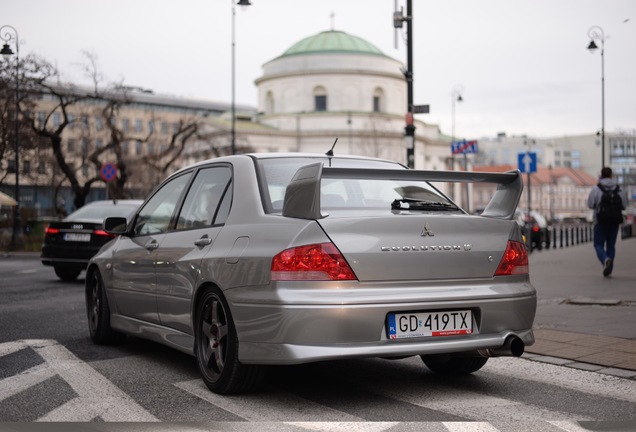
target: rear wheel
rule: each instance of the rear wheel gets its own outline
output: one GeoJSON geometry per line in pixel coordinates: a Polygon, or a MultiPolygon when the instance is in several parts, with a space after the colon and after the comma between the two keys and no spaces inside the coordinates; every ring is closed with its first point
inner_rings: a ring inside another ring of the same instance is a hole
{"type": "Polygon", "coordinates": [[[260,383],[262,376],[262,367],[253,365],[243,365],[238,359],[238,338],[229,307],[220,290],[211,287],[205,289],[198,302],[195,321],[195,351],[198,367],[204,382],[211,391],[221,394],[239,393],[253,389],[260,383]]]}
{"type": "Polygon", "coordinates": [[[449,355],[436,355],[424,356],[421,357],[426,366],[433,372],[444,375],[453,375],[457,376],[470,374],[482,368],[488,362],[488,357],[456,357],[449,355]]]}
{"type": "Polygon", "coordinates": [[[86,305],[90,336],[93,341],[98,344],[111,344],[121,342],[125,337],[125,335],[110,328],[110,311],[101,276],[98,270],[93,270],[86,276],[86,305]]]}
{"type": "Polygon", "coordinates": [[[70,267],[57,265],[53,267],[56,274],[61,280],[66,281],[72,281],[76,279],[80,274],[82,270],[74,267],[70,267]]]}

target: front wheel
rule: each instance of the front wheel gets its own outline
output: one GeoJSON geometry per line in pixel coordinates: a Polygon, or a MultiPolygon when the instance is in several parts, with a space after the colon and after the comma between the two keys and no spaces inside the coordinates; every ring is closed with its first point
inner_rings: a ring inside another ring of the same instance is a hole
{"type": "Polygon", "coordinates": [[[452,375],[457,376],[470,374],[482,368],[488,362],[488,357],[456,357],[449,355],[431,355],[427,356],[423,355],[421,357],[425,365],[433,372],[443,375],[452,375]]]}
{"type": "Polygon", "coordinates": [[[254,365],[243,365],[238,359],[238,338],[229,307],[221,291],[215,288],[206,288],[198,301],[195,319],[195,351],[198,367],[204,382],[211,391],[221,394],[227,394],[244,392],[254,388],[260,383],[262,376],[262,367],[254,365]]]}

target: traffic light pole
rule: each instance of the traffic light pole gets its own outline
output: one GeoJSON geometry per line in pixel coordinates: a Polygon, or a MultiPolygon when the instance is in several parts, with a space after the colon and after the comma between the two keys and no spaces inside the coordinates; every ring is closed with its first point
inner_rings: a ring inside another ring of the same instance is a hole
{"type": "Polygon", "coordinates": [[[413,123],[414,106],[413,99],[413,49],[412,45],[413,35],[413,23],[412,0],[407,0],[407,16],[404,18],[407,23],[407,69],[404,73],[407,81],[407,109],[405,133],[407,164],[409,168],[414,168],[415,133],[415,127],[413,123]]]}

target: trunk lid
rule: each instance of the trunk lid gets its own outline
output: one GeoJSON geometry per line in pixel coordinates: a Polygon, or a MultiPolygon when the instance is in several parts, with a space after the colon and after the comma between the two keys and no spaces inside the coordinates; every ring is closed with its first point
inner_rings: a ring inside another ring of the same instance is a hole
{"type": "Polygon", "coordinates": [[[369,215],[354,217],[344,215],[340,217],[334,212],[329,216],[317,221],[343,255],[360,281],[382,281],[441,280],[489,278],[493,276],[502,257],[515,222],[454,213],[431,213],[399,212],[369,215]]]}

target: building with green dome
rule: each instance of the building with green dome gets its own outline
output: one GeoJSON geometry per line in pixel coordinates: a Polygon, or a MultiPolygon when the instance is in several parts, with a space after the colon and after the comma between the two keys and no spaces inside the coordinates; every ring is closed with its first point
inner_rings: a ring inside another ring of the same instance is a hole
{"type": "MultiPolygon", "coordinates": [[[[403,71],[403,63],[387,55],[366,40],[342,31],[329,30],[302,39],[262,66],[262,75],[254,81],[258,91],[257,114],[238,112],[236,123],[236,139],[238,151],[309,152],[325,153],[338,138],[335,153],[385,158],[406,163],[406,150],[404,132],[407,107],[407,86],[403,71]]],[[[416,120],[415,167],[419,169],[447,169],[450,158],[450,143],[441,136],[438,127],[416,120]]],[[[226,117],[222,125],[217,118],[210,120],[210,124],[221,130],[226,127],[230,119],[226,117]]],[[[207,155],[193,151],[191,161],[199,160],[207,155]]]]}

